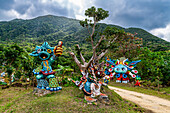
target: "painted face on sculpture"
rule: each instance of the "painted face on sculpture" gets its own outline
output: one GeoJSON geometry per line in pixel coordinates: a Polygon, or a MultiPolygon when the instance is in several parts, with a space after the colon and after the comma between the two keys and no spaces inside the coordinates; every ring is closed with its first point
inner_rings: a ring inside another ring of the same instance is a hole
{"type": "Polygon", "coordinates": [[[54,56],[54,51],[53,53],[54,47],[50,47],[48,43],[47,42],[43,42],[45,43],[41,46],[36,46],[35,51],[34,51],[31,53],[29,54],[32,56],[40,56],[38,57],[42,60],[48,60],[53,54],[54,56]]]}
{"type": "Polygon", "coordinates": [[[139,73],[138,72],[137,70],[133,70],[137,63],[138,63],[142,60],[134,61],[128,61],[128,59],[123,58],[125,57],[120,58],[120,60],[116,60],[108,59],[106,56],[106,60],[107,64],[106,63],[107,68],[105,70],[105,74],[111,76],[109,77],[114,77],[112,76],[116,75],[117,81],[118,82],[122,82],[119,80],[123,77],[127,84],[127,80],[126,77],[127,79],[127,74],[131,76],[133,77],[131,78],[135,78],[136,76],[135,74],[139,73]],[[121,75],[123,76],[120,76],[121,75]]]}
{"type": "Polygon", "coordinates": [[[127,67],[123,66],[125,65],[120,64],[118,65],[114,68],[114,71],[117,73],[126,73],[127,71],[127,67]]]}

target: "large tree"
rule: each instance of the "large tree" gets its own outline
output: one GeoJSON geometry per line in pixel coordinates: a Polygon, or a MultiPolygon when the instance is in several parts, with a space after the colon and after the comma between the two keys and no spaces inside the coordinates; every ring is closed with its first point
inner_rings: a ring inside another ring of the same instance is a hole
{"type": "Polygon", "coordinates": [[[130,38],[124,31],[114,27],[108,27],[102,32],[104,33],[97,34],[95,30],[96,26],[99,21],[103,20],[109,16],[109,12],[104,10],[101,8],[96,9],[95,7],[90,7],[92,8],[88,8],[85,12],[85,14],[88,18],[87,20],[87,17],[84,21],[80,21],[80,24],[81,26],[86,28],[89,34],[90,41],[92,49],[93,54],[90,59],[90,60],[86,61],[81,52],[80,46],[78,44],[77,47],[77,52],[80,57],[80,59],[83,61],[81,62],[73,52],[69,52],[72,57],[78,66],[80,70],[81,70],[86,73],[88,68],[93,61],[97,61],[103,57],[108,51],[108,50],[115,41],[120,41],[124,39],[125,38],[130,38]],[[105,46],[101,48],[100,45],[101,45],[104,44],[105,46]],[[95,38],[99,36],[100,36],[100,38],[95,38]],[[98,41],[96,40],[98,39],[98,41]]]}

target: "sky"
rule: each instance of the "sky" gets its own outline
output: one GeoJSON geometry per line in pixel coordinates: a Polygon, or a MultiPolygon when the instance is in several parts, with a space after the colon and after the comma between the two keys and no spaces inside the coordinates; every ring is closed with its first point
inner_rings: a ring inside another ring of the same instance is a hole
{"type": "Polygon", "coordinates": [[[97,8],[102,8],[105,10],[109,11],[109,17],[105,19],[102,23],[118,25],[126,28],[133,27],[142,28],[155,35],[165,40],[170,42],[170,0],[0,0],[0,21],[9,21],[17,18],[20,19],[31,19],[40,16],[49,15],[62,16],[76,19],[83,20],[87,17],[84,16],[85,10],[93,6],[97,8]]]}

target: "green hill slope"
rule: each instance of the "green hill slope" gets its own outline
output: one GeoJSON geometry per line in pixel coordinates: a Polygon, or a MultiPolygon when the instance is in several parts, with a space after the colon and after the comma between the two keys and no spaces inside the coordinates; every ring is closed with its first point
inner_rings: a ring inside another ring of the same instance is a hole
{"type": "MultiPolygon", "coordinates": [[[[36,42],[41,43],[45,41],[54,42],[54,43],[59,40],[65,41],[64,42],[65,46],[69,47],[74,44],[78,43],[83,44],[87,44],[86,39],[89,36],[86,29],[82,28],[79,24],[79,20],[62,17],[61,17],[49,15],[45,16],[41,16],[33,19],[25,20],[19,19],[15,19],[11,21],[4,21],[0,22],[0,40],[2,41],[15,42],[21,43],[20,42],[26,41],[24,42],[34,43],[36,42]]],[[[111,26],[126,30],[125,31],[125,32],[136,33],[134,32],[138,33],[137,37],[143,38],[143,45],[148,47],[155,51],[164,50],[169,50],[169,48],[170,42],[168,42],[151,34],[144,30],[139,28],[128,28],[126,29],[119,26],[111,25],[100,23],[98,28],[95,30],[101,32],[108,26],[111,26]]]]}

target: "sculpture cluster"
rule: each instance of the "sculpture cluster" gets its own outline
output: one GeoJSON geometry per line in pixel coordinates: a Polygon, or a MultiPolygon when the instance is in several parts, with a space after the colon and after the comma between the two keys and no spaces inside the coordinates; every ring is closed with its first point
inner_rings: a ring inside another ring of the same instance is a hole
{"type": "MultiPolygon", "coordinates": [[[[138,76],[134,75],[138,73],[138,71],[137,70],[133,70],[133,69],[140,60],[136,61],[128,61],[128,59],[122,58],[119,60],[113,60],[106,58],[106,68],[104,69],[103,70],[104,62],[100,63],[100,64],[94,61],[91,64],[88,68],[88,72],[84,72],[82,69],[81,72],[82,76],[79,81],[76,81],[72,80],[79,89],[83,91],[85,96],[85,100],[88,102],[95,102],[98,100],[94,98],[98,96],[98,97],[106,102],[108,102],[108,97],[107,95],[100,92],[102,84],[103,85],[107,85],[110,80],[111,77],[112,79],[115,75],[117,79],[116,82],[128,83],[129,81],[128,75],[132,75],[132,78],[136,78],[137,76],[137,80],[139,80],[139,76],[137,75],[138,76]],[[102,81],[103,78],[103,83],[102,81]]],[[[42,69],[39,71],[35,71],[35,69],[34,68],[33,72],[36,76],[37,82],[37,88],[42,89],[53,91],[61,90],[62,89],[58,84],[58,82],[55,76],[54,77],[55,72],[53,71],[51,66],[55,59],[61,55],[63,51],[62,48],[62,43],[61,40],[58,45],[54,47],[50,47],[48,43],[46,42],[41,46],[36,46],[35,51],[34,51],[29,55],[34,56],[38,56],[42,61],[41,66],[42,64],[42,69]]],[[[137,81],[136,85],[140,85],[139,81],[137,81]]]]}

